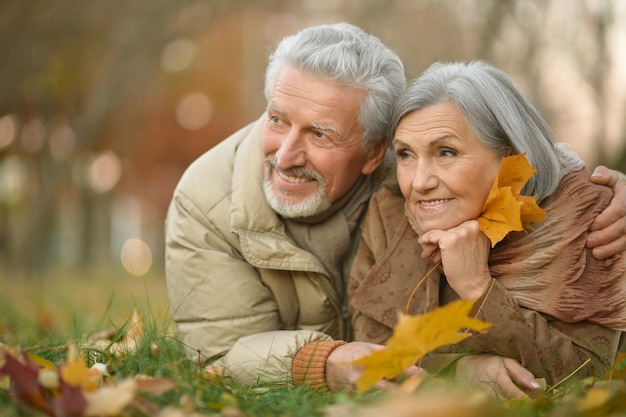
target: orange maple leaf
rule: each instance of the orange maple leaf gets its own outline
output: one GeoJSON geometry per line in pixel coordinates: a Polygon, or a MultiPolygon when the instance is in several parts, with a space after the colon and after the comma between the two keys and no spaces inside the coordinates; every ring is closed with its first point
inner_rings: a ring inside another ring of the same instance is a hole
{"type": "Polygon", "coordinates": [[[499,174],[492,186],[487,199],[484,204],[482,212],[478,219],[480,224],[480,230],[488,236],[493,247],[505,237],[510,231],[521,231],[531,228],[532,222],[542,222],[546,212],[537,205],[534,197],[519,194],[523,187],[536,171],[528,162],[524,154],[505,157],[501,165],[499,174]]]}
{"type": "Polygon", "coordinates": [[[392,379],[400,375],[408,367],[417,363],[423,356],[439,347],[460,342],[473,334],[469,330],[480,332],[494,325],[478,319],[469,317],[468,315],[473,305],[473,301],[463,300],[457,300],[423,315],[417,316],[406,315],[400,312],[398,321],[391,337],[388,341],[385,348],[353,362],[352,365],[362,365],[366,368],[357,383],[357,391],[362,392],[368,390],[383,378],[392,379]]]}

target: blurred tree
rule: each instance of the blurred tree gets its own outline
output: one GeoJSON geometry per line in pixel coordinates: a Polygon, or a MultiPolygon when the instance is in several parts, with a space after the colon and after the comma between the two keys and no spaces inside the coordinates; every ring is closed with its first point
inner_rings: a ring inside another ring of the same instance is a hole
{"type": "Polygon", "coordinates": [[[149,101],[154,98],[154,79],[161,69],[159,61],[163,46],[175,36],[193,37],[203,32],[222,16],[239,7],[241,2],[144,0],[126,1],[114,0],[86,2],[33,0],[28,2],[17,0],[5,0],[0,7],[0,50],[4,64],[0,68],[0,114],[15,113],[22,123],[18,140],[11,146],[1,150],[3,155],[16,154],[27,164],[30,173],[28,195],[19,208],[0,218],[5,223],[21,218],[22,228],[4,226],[12,233],[25,235],[23,240],[16,236],[8,236],[6,262],[20,268],[46,266],[60,242],[53,241],[59,210],[69,201],[75,201],[82,208],[78,212],[82,220],[79,258],[81,262],[91,262],[104,249],[108,249],[108,236],[94,237],[94,232],[108,228],[98,228],[94,215],[97,208],[106,213],[111,201],[111,193],[98,194],[86,180],[86,164],[95,153],[114,148],[121,158],[130,158],[136,137],[137,123],[145,121],[154,110],[149,101]],[[72,182],[73,174],[79,174],[79,184],[72,182]]]}
{"type": "MultiPolygon", "coordinates": [[[[478,56],[495,63],[510,73],[523,84],[524,90],[530,95],[550,121],[559,135],[559,140],[568,142],[586,151],[585,159],[592,166],[602,164],[622,171],[626,171],[626,137],[623,133],[617,147],[615,139],[611,140],[611,112],[617,111],[613,107],[623,107],[625,88],[615,89],[615,83],[624,83],[624,74],[615,74],[617,56],[612,48],[612,40],[619,29],[624,30],[624,11],[622,7],[622,27],[617,27],[615,0],[591,0],[576,2],[559,1],[547,2],[540,0],[504,0],[492,2],[481,2],[486,18],[482,28],[478,56]],[[586,120],[572,123],[573,113],[583,114],[586,120]]],[[[623,122],[618,129],[626,133],[623,122]]]]}
{"type": "Polygon", "coordinates": [[[626,9],[616,0],[553,1],[535,0],[250,0],[92,0],[88,2],[29,0],[5,0],[0,3],[0,79],[0,263],[16,269],[43,268],[55,260],[85,264],[116,259],[123,239],[137,236],[149,242],[158,261],[162,251],[163,218],[175,183],[189,163],[231,132],[260,115],[264,107],[263,74],[270,45],[284,35],[314,23],[348,20],[379,36],[403,57],[409,78],[413,78],[435,60],[485,59],[507,71],[536,102],[564,141],[593,141],[600,163],[626,170],[626,153],[607,138],[618,134],[626,142],[626,126],[614,123],[617,104],[626,94],[616,81],[615,32],[626,23],[626,9]]]}

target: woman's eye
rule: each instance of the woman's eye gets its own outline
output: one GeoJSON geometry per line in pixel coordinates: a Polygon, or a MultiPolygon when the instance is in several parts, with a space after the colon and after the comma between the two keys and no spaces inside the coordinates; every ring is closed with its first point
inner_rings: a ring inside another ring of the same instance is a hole
{"type": "Polygon", "coordinates": [[[272,122],[277,123],[281,122],[280,121],[280,119],[276,116],[271,116],[271,118],[272,122]]]}
{"type": "Polygon", "coordinates": [[[456,155],[456,151],[448,149],[444,149],[440,151],[441,156],[447,158],[447,157],[451,157],[456,155]]]}
{"type": "Polygon", "coordinates": [[[397,159],[402,160],[407,159],[408,157],[408,153],[403,149],[399,149],[397,150],[396,151],[396,155],[397,159]]]}

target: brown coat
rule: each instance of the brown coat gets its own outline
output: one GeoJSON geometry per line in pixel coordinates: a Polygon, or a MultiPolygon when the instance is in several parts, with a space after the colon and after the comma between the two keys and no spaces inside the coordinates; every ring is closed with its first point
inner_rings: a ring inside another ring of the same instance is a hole
{"type": "MultiPolygon", "coordinates": [[[[462,356],[475,353],[491,353],[515,359],[536,376],[546,378],[551,385],[565,378],[588,359],[592,361],[576,373],[576,377],[603,374],[614,360],[622,332],[586,321],[567,323],[535,309],[524,308],[503,284],[494,278],[488,291],[475,305],[474,316],[496,325],[488,331],[473,336],[458,344],[444,347],[424,358],[420,365],[432,372],[442,371],[462,356]]],[[[421,248],[417,241],[418,237],[404,216],[404,198],[389,188],[381,188],[372,198],[367,216],[362,225],[361,241],[353,265],[349,286],[349,303],[352,311],[355,340],[384,344],[390,336],[397,319],[397,311],[404,311],[411,292],[430,266],[420,256],[421,248]]],[[[457,297],[439,272],[435,270],[418,289],[409,308],[409,314],[423,314],[457,297]]],[[[580,217],[567,220],[580,225],[580,217]]],[[[593,191],[608,202],[602,191],[593,191]]],[[[599,212],[605,206],[604,202],[596,205],[599,212]]],[[[585,232],[590,224],[584,224],[585,232]]]]}

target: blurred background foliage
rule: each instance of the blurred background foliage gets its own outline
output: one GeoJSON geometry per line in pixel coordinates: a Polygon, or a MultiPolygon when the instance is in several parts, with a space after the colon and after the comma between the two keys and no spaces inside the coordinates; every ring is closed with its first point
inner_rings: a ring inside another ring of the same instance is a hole
{"type": "Polygon", "coordinates": [[[560,141],[569,143],[592,168],[600,163],[626,172],[626,48],[626,2],[619,0],[94,0],[79,2],[69,0],[3,0],[0,4],[0,260],[0,274],[10,278],[56,266],[73,267],[110,263],[123,265],[130,274],[140,275],[163,267],[163,221],[173,189],[187,164],[235,130],[258,117],[264,109],[263,78],[268,53],[278,39],[308,25],[347,20],[378,36],[404,59],[408,78],[412,79],[434,61],[484,59],[507,71],[540,108],[554,128],[560,141]]]}

